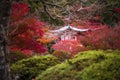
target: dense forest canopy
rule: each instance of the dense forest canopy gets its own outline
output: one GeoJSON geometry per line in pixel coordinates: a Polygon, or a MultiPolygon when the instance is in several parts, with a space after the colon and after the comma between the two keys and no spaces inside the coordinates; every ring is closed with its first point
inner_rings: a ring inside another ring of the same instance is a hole
{"type": "Polygon", "coordinates": [[[86,20],[90,20],[96,17],[100,17],[100,22],[102,22],[104,24],[108,24],[108,22],[110,26],[112,26],[116,23],[117,23],[119,18],[118,15],[119,17],[118,9],[116,12],[116,8],[119,8],[120,7],[120,3],[119,0],[113,1],[115,0],[49,0],[43,1],[45,0],[37,1],[32,1],[30,0],[29,3],[31,6],[31,10],[32,12],[36,12],[44,22],[45,21],[52,23],[50,24],[54,24],[59,25],[66,21],[66,18],[70,18],[73,21],[80,22],[84,20],[84,19],[86,20]],[[111,19],[108,19],[109,18],[111,19]]]}

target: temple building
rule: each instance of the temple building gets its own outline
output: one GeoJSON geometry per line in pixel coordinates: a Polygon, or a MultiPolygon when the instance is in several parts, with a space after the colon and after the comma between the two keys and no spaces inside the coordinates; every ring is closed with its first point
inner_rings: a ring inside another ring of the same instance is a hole
{"type": "Polygon", "coordinates": [[[68,25],[66,26],[65,26],[59,29],[55,30],[51,30],[47,31],[49,32],[49,37],[53,37],[57,36],[61,39],[59,40],[77,40],[77,37],[75,36],[78,32],[83,33],[81,32],[85,32],[91,29],[78,29],[80,28],[73,27],[69,25],[68,25]],[[51,34],[50,35],[50,33],[51,33],[51,34]]]}

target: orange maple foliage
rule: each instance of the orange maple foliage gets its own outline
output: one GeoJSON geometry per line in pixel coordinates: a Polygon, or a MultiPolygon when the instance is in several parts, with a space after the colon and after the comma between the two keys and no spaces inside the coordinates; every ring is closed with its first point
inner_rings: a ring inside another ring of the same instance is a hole
{"type": "Polygon", "coordinates": [[[37,39],[37,41],[43,44],[47,44],[57,39],[57,37],[52,37],[54,38],[43,38],[37,39]]]}

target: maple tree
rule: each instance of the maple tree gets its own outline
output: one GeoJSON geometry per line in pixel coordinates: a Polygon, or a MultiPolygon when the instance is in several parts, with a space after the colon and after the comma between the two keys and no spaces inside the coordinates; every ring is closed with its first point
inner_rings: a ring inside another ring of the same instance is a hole
{"type": "Polygon", "coordinates": [[[42,37],[43,33],[44,33],[42,29],[42,25],[43,27],[44,23],[37,19],[38,18],[34,16],[30,17],[31,15],[30,16],[28,15],[29,11],[28,4],[22,3],[13,3],[12,5],[12,9],[10,19],[10,30],[9,34],[10,40],[10,46],[11,50],[17,49],[22,51],[27,50],[28,50],[39,53],[45,52],[46,49],[45,49],[43,45],[42,45],[36,41],[36,38],[38,38],[42,37]]]}
{"type": "Polygon", "coordinates": [[[120,13],[120,8],[116,8],[114,9],[119,15],[120,13]]]}
{"type": "Polygon", "coordinates": [[[40,38],[37,39],[37,41],[45,45],[49,44],[53,42],[58,39],[57,35],[55,38],[55,36],[53,37],[49,37],[50,35],[54,35],[53,34],[49,32],[50,28],[49,26],[42,28],[43,32],[44,30],[44,35],[40,38]]]}
{"type": "Polygon", "coordinates": [[[101,25],[103,26],[97,26],[102,28],[99,29],[94,31],[90,31],[84,34],[84,36],[80,36],[79,34],[78,38],[83,44],[84,45],[87,47],[90,47],[92,49],[105,49],[103,50],[110,49],[119,49],[120,51],[120,45],[119,47],[120,41],[120,37],[119,39],[120,31],[119,33],[120,29],[119,25],[113,28],[110,27],[106,25],[101,25]]]}
{"type": "Polygon", "coordinates": [[[53,49],[59,51],[64,51],[69,52],[71,56],[73,56],[77,53],[81,51],[84,51],[85,49],[85,48],[78,40],[74,40],[71,39],[67,40],[62,40],[52,46],[53,49]]]}

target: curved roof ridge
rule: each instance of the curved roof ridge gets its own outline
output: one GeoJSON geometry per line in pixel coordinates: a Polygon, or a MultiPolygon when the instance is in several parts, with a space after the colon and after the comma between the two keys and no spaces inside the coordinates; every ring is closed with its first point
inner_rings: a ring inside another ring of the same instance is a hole
{"type": "Polygon", "coordinates": [[[66,26],[65,26],[59,29],[55,30],[48,30],[51,32],[61,32],[66,30],[70,28],[71,29],[75,31],[79,31],[82,32],[90,30],[91,29],[82,29],[73,27],[73,26],[68,25],[66,26]]]}

